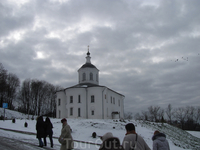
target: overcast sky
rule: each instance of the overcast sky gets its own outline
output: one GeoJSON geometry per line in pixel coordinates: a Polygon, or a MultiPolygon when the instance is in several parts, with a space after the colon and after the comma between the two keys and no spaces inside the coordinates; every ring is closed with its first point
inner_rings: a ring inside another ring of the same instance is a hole
{"type": "Polygon", "coordinates": [[[78,70],[86,61],[87,46],[90,46],[91,61],[100,71],[100,85],[103,85],[125,95],[124,109],[133,113],[140,112],[146,109],[150,106],[159,106],[165,109],[169,103],[174,107],[187,106],[200,106],[200,1],[198,0],[86,0],[0,0],[0,62],[9,73],[15,74],[19,77],[21,82],[28,78],[33,79],[44,80],[55,85],[61,86],[65,88],[78,84],[78,70]]]}

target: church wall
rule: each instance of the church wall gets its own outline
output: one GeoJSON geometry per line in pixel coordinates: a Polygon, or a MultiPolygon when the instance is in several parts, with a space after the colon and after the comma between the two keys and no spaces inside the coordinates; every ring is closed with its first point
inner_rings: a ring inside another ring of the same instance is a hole
{"type": "Polygon", "coordinates": [[[72,89],[68,89],[65,91],[67,99],[66,106],[66,108],[68,112],[68,116],[65,117],[70,118],[86,118],[86,92],[85,88],[70,88],[72,89]],[[70,99],[71,95],[73,97],[73,101],[71,104],[70,99]],[[73,111],[71,115],[70,109],[74,109],[71,111],[73,111]],[[79,95],[80,97],[80,103],[79,100],[79,95]],[[80,114],[79,112],[80,109],[80,114]]]}
{"type": "Polygon", "coordinates": [[[106,99],[104,99],[104,118],[107,119],[111,119],[115,118],[115,115],[113,117],[112,111],[113,112],[119,112],[119,115],[116,115],[117,116],[121,118],[124,118],[123,101],[124,97],[122,95],[118,94],[117,93],[112,91],[113,90],[108,89],[104,94],[104,97],[106,97],[106,99]]]}
{"type": "Polygon", "coordinates": [[[99,82],[98,72],[99,72],[97,69],[93,68],[83,68],[85,69],[81,68],[78,72],[79,72],[79,83],[88,83],[89,82],[94,84],[98,84],[99,82]],[[85,73],[86,73],[86,80],[83,81],[82,74],[85,73]],[[90,80],[90,73],[93,73],[93,80],[90,80]],[[97,77],[96,75],[97,73],[97,77]]]}
{"type": "Polygon", "coordinates": [[[57,99],[57,103],[56,107],[57,105],[56,112],[56,118],[64,118],[65,117],[67,112],[66,111],[66,106],[65,108],[66,103],[66,99],[64,91],[59,91],[58,93],[57,91],[57,96],[56,101],[57,99]]]}
{"type": "Polygon", "coordinates": [[[102,119],[103,115],[102,117],[102,87],[92,87],[88,88],[88,118],[91,119],[102,119]],[[94,96],[94,102],[91,102],[91,96],[94,96]]]}
{"type": "Polygon", "coordinates": [[[124,98],[123,96],[105,87],[87,87],[89,88],[83,87],[85,88],[70,88],[65,90],[65,92],[57,92],[57,103],[58,105],[58,99],[61,99],[61,103],[59,106],[57,105],[57,110],[56,117],[59,118],[78,118],[99,119],[115,119],[121,117],[119,118],[124,118],[124,109],[123,111],[124,105],[123,107],[124,98]],[[119,116],[117,114],[113,116],[112,112],[119,112],[119,116]],[[94,96],[94,102],[91,102],[91,96],[94,96]],[[71,104],[70,99],[71,95],[73,97],[73,101],[71,104]],[[72,115],[69,109],[73,109],[72,115]],[[79,100],[79,96],[80,98],[80,103],[79,100]]]}

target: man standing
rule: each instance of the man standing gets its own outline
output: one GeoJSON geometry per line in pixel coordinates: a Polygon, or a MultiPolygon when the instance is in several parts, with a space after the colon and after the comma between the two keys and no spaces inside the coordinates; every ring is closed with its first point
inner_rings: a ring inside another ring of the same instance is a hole
{"type": "Polygon", "coordinates": [[[61,147],[60,150],[69,150],[73,149],[74,143],[73,144],[73,139],[71,135],[71,129],[69,125],[67,124],[67,120],[64,118],[61,120],[62,126],[61,134],[59,138],[59,142],[61,143],[61,147]]]}
{"type": "Polygon", "coordinates": [[[126,130],[126,134],[123,141],[122,145],[125,150],[151,150],[142,137],[136,134],[138,133],[135,132],[135,128],[134,124],[130,123],[129,123],[125,126],[126,130]]]}

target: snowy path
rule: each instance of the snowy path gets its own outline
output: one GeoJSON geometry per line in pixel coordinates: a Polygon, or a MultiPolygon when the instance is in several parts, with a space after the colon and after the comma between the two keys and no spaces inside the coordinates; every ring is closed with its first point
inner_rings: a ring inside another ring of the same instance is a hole
{"type": "MultiPolygon", "coordinates": [[[[38,147],[38,141],[35,136],[36,135],[30,134],[32,135],[27,135],[27,134],[10,131],[7,131],[0,129],[0,149],[3,150],[28,150],[26,149],[33,150],[40,150],[44,149],[49,150],[58,150],[60,149],[60,145],[56,139],[52,140],[54,141],[54,148],[52,148],[48,147],[49,145],[50,147],[50,143],[48,141],[48,137],[47,140],[47,147],[45,147],[42,148],[38,147]]],[[[93,150],[97,150],[98,148],[98,146],[96,145],[88,144],[82,143],[84,144],[77,144],[77,142],[75,142],[75,150],[80,150],[84,149],[93,150]]]]}
{"type": "Polygon", "coordinates": [[[60,145],[54,145],[55,148],[50,148],[46,147],[42,148],[38,147],[38,140],[32,135],[28,135],[24,136],[24,134],[11,132],[9,131],[0,130],[0,149],[5,150],[28,150],[26,149],[33,150],[38,150],[45,149],[54,150],[59,149],[60,145]]]}

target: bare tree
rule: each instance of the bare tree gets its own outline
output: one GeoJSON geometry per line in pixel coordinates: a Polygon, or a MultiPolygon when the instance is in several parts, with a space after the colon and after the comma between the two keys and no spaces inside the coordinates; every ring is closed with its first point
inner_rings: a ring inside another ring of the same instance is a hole
{"type": "Polygon", "coordinates": [[[6,71],[1,63],[0,64],[0,105],[2,106],[3,103],[5,99],[6,95],[5,93],[6,89],[6,85],[7,73],[7,69],[6,71]]]}
{"type": "Polygon", "coordinates": [[[173,116],[172,112],[172,108],[171,104],[168,104],[168,107],[166,109],[166,111],[165,111],[169,120],[169,123],[172,124],[172,114],[173,116]]]}
{"type": "Polygon", "coordinates": [[[139,114],[141,113],[137,113],[134,115],[134,119],[137,120],[143,120],[143,117],[139,114]]]}
{"type": "Polygon", "coordinates": [[[183,128],[183,126],[185,122],[187,113],[186,109],[183,107],[178,107],[180,108],[175,108],[173,112],[173,115],[176,120],[180,122],[182,130],[183,128]]]}
{"type": "Polygon", "coordinates": [[[195,107],[194,116],[193,115],[195,123],[200,123],[200,107],[195,107]]]}
{"type": "Polygon", "coordinates": [[[187,106],[185,109],[186,113],[186,121],[193,122],[194,118],[195,107],[191,106],[187,106]]]}
{"type": "Polygon", "coordinates": [[[131,112],[128,112],[124,113],[124,119],[132,119],[133,118],[132,114],[133,115],[131,112]]]}
{"type": "Polygon", "coordinates": [[[19,94],[19,96],[18,97],[21,103],[21,107],[19,108],[21,112],[25,113],[29,115],[33,102],[32,104],[31,89],[31,80],[29,79],[27,79],[23,81],[19,94]]]}
{"type": "Polygon", "coordinates": [[[158,120],[162,122],[164,121],[164,111],[165,113],[164,109],[160,109],[158,112],[158,120]]]}
{"type": "Polygon", "coordinates": [[[52,117],[56,117],[56,91],[60,90],[63,88],[59,86],[55,86],[51,84],[48,84],[48,94],[49,92],[48,97],[48,105],[49,103],[48,107],[49,106],[47,110],[47,113],[52,117]]]}
{"type": "Polygon", "coordinates": [[[9,109],[13,109],[14,108],[13,104],[13,100],[17,99],[16,98],[17,90],[19,86],[20,82],[19,78],[14,74],[11,73],[7,74],[7,72],[4,68],[2,64],[0,62],[0,104],[2,107],[2,103],[8,103],[8,107],[9,109]]]}
{"type": "Polygon", "coordinates": [[[141,115],[144,121],[145,119],[145,121],[149,120],[149,115],[148,111],[142,111],[142,115],[141,115]]]}
{"type": "Polygon", "coordinates": [[[7,77],[7,89],[6,87],[7,98],[8,108],[13,109],[14,109],[13,102],[14,99],[16,99],[17,93],[17,91],[20,85],[20,81],[18,77],[14,74],[9,73],[7,77]]]}
{"type": "Polygon", "coordinates": [[[148,107],[148,108],[151,120],[152,121],[158,122],[156,121],[158,121],[157,116],[158,118],[158,113],[160,109],[160,106],[152,106],[148,107]]]}
{"type": "Polygon", "coordinates": [[[63,89],[60,87],[56,87],[53,85],[45,81],[40,81],[36,79],[31,79],[33,80],[27,79],[23,82],[21,89],[19,93],[19,98],[21,101],[21,110],[23,110],[23,112],[34,115],[50,115],[55,117],[56,115],[56,96],[55,92],[60,89],[63,89]]]}

